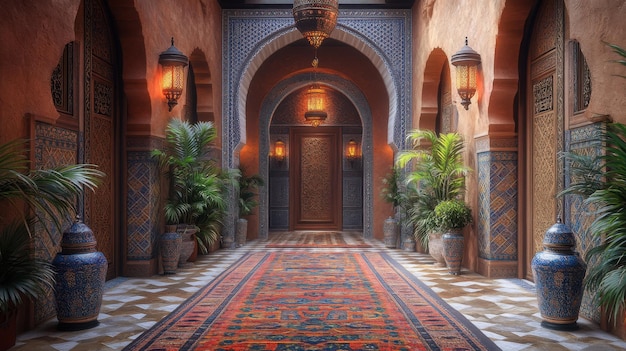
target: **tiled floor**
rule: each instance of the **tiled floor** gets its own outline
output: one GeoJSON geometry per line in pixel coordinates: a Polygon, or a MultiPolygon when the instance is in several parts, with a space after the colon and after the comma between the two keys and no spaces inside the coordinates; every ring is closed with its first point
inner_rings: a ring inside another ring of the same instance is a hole
{"type": "MultiPolygon", "coordinates": [[[[596,325],[581,318],[578,322],[580,329],[573,332],[562,332],[545,329],[540,326],[541,321],[532,284],[513,279],[490,279],[465,271],[460,276],[450,276],[445,268],[435,267],[430,256],[396,249],[386,249],[379,240],[368,241],[372,248],[362,248],[312,249],[316,251],[338,250],[386,250],[391,256],[428,285],[452,306],[461,312],[499,346],[505,351],[530,350],[626,350],[626,343],[598,329],[596,325]]],[[[34,351],[39,350],[119,350],[178,306],[184,300],[215,277],[245,253],[252,250],[307,250],[290,248],[265,248],[266,242],[254,241],[240,248],[231,250],[220,250],[207,256],[201,256],[193,267],[179,270],[177,274],[147,278],[118,278],[108,282],[99,319],[100,325],[92,329],[75,332],[60,332],[55,329],[57,321],[53,319],[41,325],[38,329],[19,335],[17,344],[12,350],[34,351]]],[[[360,237],[346,236],[346,243],[360,243],[360,237]]]]}

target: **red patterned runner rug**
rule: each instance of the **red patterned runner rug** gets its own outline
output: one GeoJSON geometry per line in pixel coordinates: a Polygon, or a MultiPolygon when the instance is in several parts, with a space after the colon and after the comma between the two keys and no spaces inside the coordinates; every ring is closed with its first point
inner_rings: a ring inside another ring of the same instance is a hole
{"type": "Polygon", "coordinates": [[[361,237],[354,233],[346,232],[323,231],[317,232],[292,232],[272,233],[269,243],[264,246],[268,248],[368,248],[372,246],[365,243],[361,237]]]}
{"type": "Polygon", "coordinates": [[[124,350],[208,350],[215,351],[238,350],[407,350],[499,350],[499,348],[461,315],[442,300],[431,290],[383,252],[351,253],[259,252],[246,255],[157,324],[134,341],[124,350]]]}

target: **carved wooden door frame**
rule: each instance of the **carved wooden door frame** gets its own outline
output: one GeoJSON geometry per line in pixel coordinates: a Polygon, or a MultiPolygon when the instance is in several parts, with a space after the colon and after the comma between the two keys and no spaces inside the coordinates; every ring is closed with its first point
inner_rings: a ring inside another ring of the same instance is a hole
{"type": "Polygon", "coordinates": [[[303,127],[301,128],[291,128],[290,133],[291,156],[290,169],[290,194],[290,212],[289,226],[290,230],[342,230],[342,179],[341,156],[341,127],[303,127]],[[316,152],[302,143],[304,139],[307,144],[322,142],[322,148],[327,148],[327,153],[318,158],[312,158],[318,162],[319,169],[314,165],[302,163],[302,157],[310,157],[314,156],[308,152],[316,152]],[[315,182],[313,186],[319,186],[318,191],[303,190],[303,185],[311,185],[311,179],[304,179],[308,173],[312,172],[313,168],[320,171],[319,183],[315,182]],[[328,198],[327,204],[322,198],[315,201],[308,201],[303,198],[306,192],[317,194],[328,198]],[[307,203],[320,206],[327,206],[327,210],[319,209],[322,215],[318,217],[307,208],[307,203]],[[328,142],[324,147],[324,142],[328,142]]]}

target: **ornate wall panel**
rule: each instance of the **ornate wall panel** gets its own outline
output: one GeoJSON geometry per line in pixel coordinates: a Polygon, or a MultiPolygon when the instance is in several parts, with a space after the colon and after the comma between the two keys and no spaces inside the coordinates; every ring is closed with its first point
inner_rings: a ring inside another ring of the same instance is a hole
{"type": "Polygon", "coordinates": [[[479,245],[479,257],[492,260],[517,261],[518,257],[517,243],[518,199],[517,174],[518,170],[517,157],[517,152],[498,151],[479,153],[478,158],[479,198],[478,230],[481,234],[478,239],[479,245]]]}
{"type": "Polygon", "coordinates": [[[518,229],[519,210],[518,205],[519,198],[518,173],[518,142],[514,134],[506,138],[492,138],[485,136],[476,139],[477,161],[478,191],[477,236],[479,257],[477,271],[486,276],[494,278],[518,277],[518,244],[520,239],[518,229]]]}
{"type": "MultiPolygon", "coordinates": [[[[239,98],[239,89],[244,75],[253,58],[280,36],[295,30],[291,10],[225,10],[223,14],[223,68],[224,106],[225,121],[223,130],[224,140],[228,140],[230,144],[224,147],[223,156],[224,167],[235,167],[235,151],[242,139],[241,130],[245,120],[244,111],[239,111],[239,98]]],[[[339,15],[338,24],[334,31],[343,31],[357,38],[380,58],[389,72],[397,95],[392,97],[396,105],[390,107],[390,111],[394,111],[396,115],[388,117],[397,119],[394,125],[394,141],[399,148],[403,147],[408,121],[404,116],[410,116],[411,81],[410,77],[411,57],[411,10],[342,10],[339,15]]]]}
{"type": "Polygon", "coordinates": [[[127,173],[128,182],[127,187],[127,260],[134,261],[150,260],[156,256],[155,250],[157,238],[160,232],[159,207],[160,192],[158,168],[156,162],[149,151],[133,151],[127,153],[128,168],[127,173]]]}
{"type": "Polygon", "coordinates": [[[533,209],[532,213],[533,231],[533,254],[543,250],[542,240],[546,230],[556,222],[556,214],[555,197],[557,188],[556,183],[556,173],[557,149],[554,142],[556,139],[556,122],[554,113],[546,113],[533,119],[533,137],[532,167],[533,171],[532,175],[533,185],[532,189],[533,199],[533,209]]]}
{"type": "MultiPolygon", "coordinates": [[[[34,141],[34,162],[33,167],[37,169],[50,168],[63,165],[76,164],[78,159],[79,132],[53,126],[43,123],[35,122],[34,134],[32,138],[34,141]]],[[[41,229],[36,232],[35,248],[37,256],[48,261],[52,261],[60,249],[61,233],[50,226],[49,230],[41,229]]],[[[38,324],[50,318],[56,314],[53,291],[49,291],[45,296],[35,301],[35,323],[38,324]]]]}
{"type": "Polygon", "coordinates": [[[66,45],[62,56],[59,63],[53,71],[51,78],[51,89],[53,102],[57,110],[68,115],[73,115],[74,109],[74,90],[75,50],[76,44],[72,42],[66,45]]]}
{"type": "MultiPolygon", "coordinates": [[[[569,195],[565,197],[565,213],[564,220],[576,235],[577,245],[576,250],[583,258],[590,248],[599,245],[600,241],[589,232],[587,230],[594,218],[589,215],[589,209],[583,204],[583,200],[581,196],[569,195]]],[[[598,123],[569,130],[566,136],[566,147],[568,151],[591,156],[603,155],[605,145],[600,142],[600,135],[605,128],[605,123],[598,123]]],[[[584,295],[580,313],[586,318],[598,322],[601,320],[600,310],[597,304],[593,303],[593,293],[586,292],[584,295]]],[[[569,176],[566,180],[566,185],[570,184],[572,180],[569,176]]],[[[566,174],[570,174],[568,170],[568,166],[566,163],[566,174]]],[[[595,263],[591,262],[587,263],[591,265],[595,263]]]]}

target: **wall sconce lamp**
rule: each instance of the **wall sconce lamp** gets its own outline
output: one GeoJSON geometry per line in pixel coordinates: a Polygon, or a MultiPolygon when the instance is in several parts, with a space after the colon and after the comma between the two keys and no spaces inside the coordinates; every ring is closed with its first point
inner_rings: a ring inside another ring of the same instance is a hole
{"type": "Polygon", "coordinates": [[[350,139],[348,143],[347,142],[346,153],[346,158],[350,161],[351,165],[352,165],[355,160],[359,157],[358,152],[358,144],[354,139],[350,139]]]}
{"type": "Polygon", "coordinates": [[[281,140],[277,140],[274,145],[274,158],[278,163],[283,162],[285,158],[285,143],[281,140]]]}
{"type": "Polygon", "coordinates": [[[458,93],[462,99],[461,103],[467,111],[472,98],[476,92],[477,84],[477,68],[481,61],[480,55],[470,47],[468,45],[468,39],[466,37],[464,46],[456,53],[451,58],[451,64],[456,66],[456,85],[458,93]]]}
{"type": "Polygon", "coordinates": [[[314,127],[319,126],[327,117],[327,113],[323,110],[325,110],[325,94],[323,89],[319,85],[314,84],[307,92],[306,96],[307,98],[307,110],[305,113],[305,120],[309,123],[314,127]]]}
{"type": "Polygon", "coordinates": [[[188,65],[188,58],[174,46],[174,39],[172,36],[171,43],[171,47],[159,55],[159,63],[162,67],[162,91],[167,100],[169,111],[175,106],[183,91],[184,77],[184,67],[188,65]]]}

